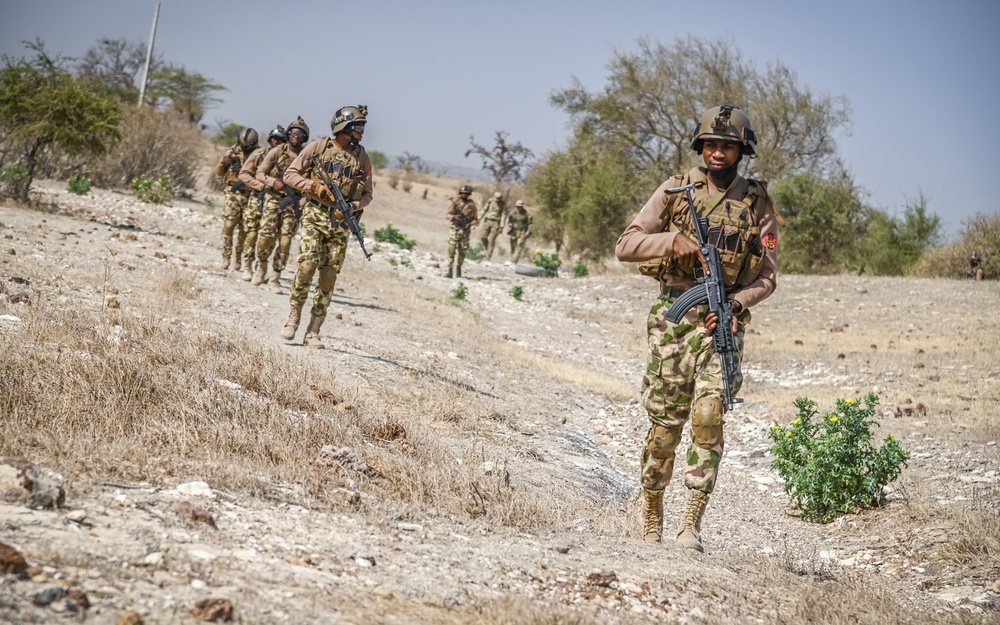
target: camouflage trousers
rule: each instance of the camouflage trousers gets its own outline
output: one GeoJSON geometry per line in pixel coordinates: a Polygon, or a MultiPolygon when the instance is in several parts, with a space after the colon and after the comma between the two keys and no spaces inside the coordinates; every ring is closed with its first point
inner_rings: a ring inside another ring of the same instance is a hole
{"type": "Polygon", "coordinates": [[[495,248],[495,242],[501,231],[500,220],[484,220],[481,241],[487,260],[491,259],[495,248]]]}
{"type": "Polygon", "coordinates": [[[265,199],[264,209],[261,218],[257,248],[257,258],[261,259],[261,263],[266,263],[271,254],[277,249],[272,261],[272,269],[279,274],[286,267],[293,239],[299,228],[299,220],[290,206],[279,213],[282,198],[274,194],[268,193],[265,199]]]}
{"type": "Polygon", "coordinates": [[[313,277],[318,271],[319,276],[311,310],[311,316],[325,319],[336,281],[345,259],[349,234],[347,230],[340,228],[333,229],[324,213],[312,210],[303,216],[302,234],[297,261],[298,267],[290,291],[290,302],[304,303],[307,299],[309,290],[313,277]],[[319,215],[320,220],[313,219],[314,213],[319,215]]]}
{"type": "Polygon", "coordinates": [[[469,246],[470,238],[470,231],[464,228],[452,224],[449,240],[448,254],[449,266],[453,266],[457,269],[460,269],[464,261],[466,252],[469,246]]]}
{"type": "MultiPolygon", "coordinates": [[[[704,398],[713,398],[724,406],[724,389],[720,357],[716,356],[711,335],[706,333],[704,326],[708,305],[693,307],[679,323],[673,324],[664,317],[679,292],[674,292],[672,297],[661,297],[651,308],[647,322],[647,335],[650,352],[647,370],[642,382],[642,399],[652,423],[644,444],[641,459],[641,483],[645,489],[662,489],[668,484],[672,475],[676,449],[694,403],[704,398]]],[[[692,423],[692,440],[686,455],[685,487],[709,494],[714,488],[724,447],[723,422],[718,425],[717,435],[699,443],[692,423]]],[[[735,373],[731,382],[731,392],[736,395],[742,384],[741,366],[743,350],[744,328],[740,326],[736,335],[735,373]]]]}
{"type": "Polygon", "coordinates": [[[245,234],[244,238],[243,251],[244,266],[248,268],[252,266],[252,262],[257,258],[256,250],[262,214],[261,203],[259,194],[255,193],[250,196],[243,214],[243,229],[245,234]]]}
{"type": "Polygon", "coordinates": [[[528,237],[526,231],[515,231],[510,236],[510,241],[512,262],[517,263],[525,251],[528,237]]]}
{"type": "Polygon", "coordinates": [[[238,192],[227,192],[225,194],[225,203],[222,215],[223,223],[221,252],[224,260],[230,259],[234,252],[238,260],[241,257],[246,237],[246,232],[244,228],[244,216],[248,203],[249,196],[238,192]],[[234,249],[234,232],[237,236],[234,249]]]}

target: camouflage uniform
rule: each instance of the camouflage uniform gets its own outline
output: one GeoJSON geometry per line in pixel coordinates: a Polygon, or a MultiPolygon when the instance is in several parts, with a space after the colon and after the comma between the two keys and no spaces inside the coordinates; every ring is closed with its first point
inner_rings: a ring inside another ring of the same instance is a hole
{"type": "Polygon", "coordinates": [[[298,268],[291,288],[290,299],[291,312],[282,332],[283,339],[293,338],[299,322],[299,315],[306,301],[313,277],[318,271],[319,277],[311,311],[311,318],[303,344],[314,348],[324,348],[318,334],[326,316],[337,278],[345,258],[349,233],[346,224],[335,225],[330,215],[335,214],[333,197],[318,198],[317,193],[327,193],[319,167],[335,182],[360,221],[362,210],[372,201],[373,191],[371,160],[359,141],[363,133],[367,106],[339,108],[331,124],[335,138],[324,137],[307,145],[288,167],[283,176],[284,183],[310,197],[303,207],[301,219],[302,234],[297,262],[298,268]],[[350,144],[337,143],[342,138],[350,144]]]}
{"type": "Polygon", "coordinates": [[[269,148],[261,148],[253,151],[243,164],[239,173],[239,179],[250,192],[249,198],[243,212],[243,267],[245,271],[244,279],[249,281],[252,275],[254,262],[256,257],[256,247],[261,218],[264,186],[256,177],[257,170],[269,148]]]}
{"type": "Polygon", "coordinates": [[[501,224],[506,214],[506,209],[505,202],[498,191],[484,204],[482,223],[483,223],[481,241],[487,260],[491,260],[495,247],[495,242],[501,231],[501,224]]]}
{"type": "Polygon", "coordinates": [[[525,210],[523,206],[523,202],[518,201],[515,206],[515,210],[508,215],[507,222],[510,239],[512,262],[517,263],[526,249],[527,240],[531,233],[531,227],[533,223],[533,216],[525,210]]]}
{"type": "Polygon", "coordinates": [[[277,146],[268,152],[257,175],[258,179],[265,183],[266,189],[257,253],[262,264],[253,280],[257,285],[264,280],[267,272],[266,263],[273,253],[272,268],[273,272],[269,286],[275,285],[280,292],[279,280],[281,273],[287,265],[292,241],[300,226],[300,218],[305,199],[286,195],[288,192],[297,193],[287,187],[285,192],[276,191],[273,187],[274,182],[280,179],[302,148],[297,151],[288,143],[277,146]]]}
{"type": "Polygon", "coordinates": [[[451,222],[448,251],[449,266],[446,277],[452,278],[454,267],[454,277],[461,277],[461,270],[469,244],[471,228],[478,223],[478,208],[470,196],[471,190],[465,192],[466,186],[457,199],[453,200],[446,215],[451,222]]]}
{"type": "Polygon", "coordinates": [[[699,526],[710,495],[714,489],[724,446],[724,384],[720,358],[715,355],[712,335],[705,327],[708,305],[694,306],[676,325],[664,316],[679,295],[697,284],[695,274],[679,263],[674,251],[698,244],[685,194],[667,193],[666,189],[695,184],[693,195],[698,215],[708,221],[708,241],[718,248],[723,267],[725,289],[736,321],[734,371],[730,384],[733,396],[740,390],[743,380],[741,370],[745,324],[750,321],[750,307],[770,296],[777,284],[777,217],[764,184],[738,176],[736,166],[743,155],[755,155],[756,138],[744,113],[733,107],[717,107],[705,113],[691,147],[720,168],[717,144],[735,151],[735,165],[718,175],[729,187],[719,188],[703,166],[665,180],[622,234],[615,249],[619,260],[641,263],[640,272],[659,279],[661,295],[650,310],[647,325],[649,359],[642,385],[642,399],[652,424],[643,443],[641,458],[641,482],[643,489],[644,539],[659,543],[662,526],[662,495],[672,475],[676,451],[686,421],[691,420],[691,441],[685,459],[685,483],[690,497],[676,540],[681,546],[702,551],[699,526]],[[712,148],[703,151],[705,141],[716,141],[712,148]],[[674,241],[678,236],[688,236],[688,241],[674,241]]]}
{"type": "Polygon", "coordinates": [[[245,161],[256,146],[244,150],[239,144],[228,149],[217,164],[216,172],[222,179],[225,189],[225,202],[222,217],[223,223],[221,253],[223,269],[228,269],[231,257],[235,254],[235,270],[241,269],[241,258],[246,236],[243,220],[250,196],[250,191],[239,179],[239,173],[245,161]],[[225,163],[227,156],[233,161],[229,165],[225,163]],[[234,249],[234,232],[236,236],[234,249]]]}

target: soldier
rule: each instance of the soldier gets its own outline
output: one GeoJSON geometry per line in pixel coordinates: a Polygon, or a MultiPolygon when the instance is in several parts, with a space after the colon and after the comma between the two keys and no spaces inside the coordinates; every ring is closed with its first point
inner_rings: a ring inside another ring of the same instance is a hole
{"type": "Polygon", "coordinates": [[[985,276],[985,272],[981,266],[981,260],[977,252],[973,252],[970,258],[970,269],[965,274],[965,278],[980,281],[984,280],[985,276]]]}
{"type": "Polygon", "coordinates": [[[486,255],[486,259],[490,260],[494,251],[496,239],[501,230],[501,224],[506,214],[506,204],[501,193],[497,191],[493,195],[486,203],[483,210],[481,243],[486,255]]]}
{"type": "Polygon", "coordinates": [[[300,116],[289,124],[286,133],[288,142],[269,151],[257,172],[257,179],[266,186],[263,214],[257,248],[257,256],[260,261],[250,283],[260,285],[267,277],[267,263],[273,251],[272,273],[267,285],[267,291],[274,293],[281,293],[280,276],[288,261],[292,240],[298,230],[301,211],[300,199],[294,190],[283,183],[282,178],[289,165],[302,151],[309,139],[309,127],[300,116]]]}
{"type": "Polygon", "coordinates": [[[248,188],[253,192],[243,215],[243,228],[245,235],[245,241],[243,247],[243,265],[244,271],[243,280],[251,281],[254,271],[254,263],[256,256],[256,249],[263,208],[265,185],[257,179],[258,169],[266,153],[271,149],[285,142],[285,135],[284,130],[279,124],[268,136],[269,147],[262,148],[254,151],[246,160],[240,170],[239,179],[248,188]]]}
{"type": "Polygon", "coordinates": [[[724,270],[724,284],[731,308],[737,352],[731,388],[735,396],[743,382],[740,369],[745,325],[750,321],[750,308],[770,296],[777,284],[777,226],[775,209],[763,183],[738,176],[737,166],[744,156],[756,156],[756,138],[746,113],[732,106],[712,107],[703,116],[690,146],[702,156],[704,165],[665,180],[619,238],[615,251],[619,260],[642,263],[640,270],[659,279],[661,296],[651,309],[647,322],[650,355],[642,386],[642,398],[652,423],[646,436],[641,458],[641,483],[643,491],[643,539],[649,542],[661,542],[663,492],[671,477],[675,455],[685,423],[691,415],[691,442],[686,455],[685,485],[688,490],[688,501],[675,541],[682,547],[702,551],[701,521],[716,480],[723,449],[724,386],[720,359],[715,356],[711,337],[718,317],[707,313],[708,305],[694,306],[677,325],[664,318],[669,307],[682,292],[696,285],[694,268],[707,272],[707,265],[698,243],[684,194],[666,194],[665,189],[693,183],[696,209],[708,222],[710,242],[717,240],[724,270]]]}
{"type": "Polygon", "coordinates": [[[225,195],[225,206],[223,211],[222,252],[222,270],[229,270],[230,260],[235,250],[235,270],[241,269],[241,257],[246,235],[243,226],[243,214],[248,204],[250,191],[239,178],[239,173],[244,162],[258,146],[258,134],[253,128],[247,128],[240,133],[237,144],[226,150],[216,167],[216,174],[221,177],[226,188],[225,195]],[[234,248],[234,232],[238,232],[234,248]]]}
{"type": "Polygon", "coordinates": [[[478,210],[475,202],[471,199],[472,187],[464,184],[459,191],[459,197],[453,200],[445,217],[451,222],[451,228],[448,251],[449,265],[446,277],[452,279],[454,267],[454,276],[460,278],[462,265],[468,248],[471,228],[478,224],[478,210]]]}
{"type": "Polygon", "coordinates": [[[373,198],[372,166],[368,154],[361,145],[366,124],[367,106],[344,106],[337,110],[331,122],[333,138],[323,137],[305,147],[288,167],[283,176],[283,183],[308,196],[301,218],[303,232],[297,261],[298,267],[290,292],[290,314],[281,332],[282,339],[292,340],[296,333],[314,274],[319,270],[319,278],[311,312],[311,318],[302,345],[323,350],[320,332],[337,279],[345,258],[349,232],[340,209],[336,208],[334,192],[327,187],[318,171],[320,166],[339,188],[357,219],[373,198]]]}
{"type": "Polygon", "coordinates": [[[531,235],[531,227],[533,223],[533,218],[531,214],[526,211],[523,201],[519,200],[515,204],[515,210],[509,214],[507,219],[508,233],[510,240],[512,261],[516,264],[525,250],[528,237],[531,235]]]}

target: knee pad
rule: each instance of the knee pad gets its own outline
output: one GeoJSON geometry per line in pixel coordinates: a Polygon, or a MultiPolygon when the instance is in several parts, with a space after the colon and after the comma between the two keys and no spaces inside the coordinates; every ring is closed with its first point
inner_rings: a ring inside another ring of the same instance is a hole
{"type": "Polygon", "coordinates": [[[319,290],[324,293],[332,293],[335,285],[337,274],[333,267],[328,266],[320,267],[319,274],[319,278],[318,282],[319,290]]]}
{"type": "Polygon", "coordinates": [[[704,448],[713,447],[721,441],[723,430],[723,405],[718,399],[711,397],[703,397],[695,402],[692,407],[692,419],[691,436],[694,443],[698,446],[704,448]]]}
{"type": "Polygon", "coordinates": [[[680,438],[679,433],[662,425],[654,424],[647,437],[646,453],[653,458],[661,460],[671,457],[679,442],[680,438]]]}

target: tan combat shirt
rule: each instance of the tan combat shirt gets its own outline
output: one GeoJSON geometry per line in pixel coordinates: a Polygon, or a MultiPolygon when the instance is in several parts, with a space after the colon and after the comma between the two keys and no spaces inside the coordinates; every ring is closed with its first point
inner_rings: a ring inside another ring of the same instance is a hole
{"type": "MultiPolygon", "coordinates": [[[[621,235],[616,246],[616,255],[619,260],[627,262],[641,262],[672,255],[672,248],[675,235],[688,236],[681,233],[667,231],[670,219],[667,210],[668,195],[664,192],[676,180],[667,180],[660,186],[621,235]]],[[[764,300],[775,291],[777,276],[777,236],[778,226],[772,199],[768,197],[763,214],[757,216],[760,229],[759,242],[765,253],[763,264],[756,280],[742,288],[734,288],[729,294],[746,309],[764,300]]],[[[725,199],[741,200],[746,196],[749,182],[738,176],[726,194],[725,199]]],[[[698,284],[690,278],[664,273],[664,286],[684,289],[688,289],[698,284]]],[[[726,190],[716,188],[709,179],[707,186],[707,195],[715,195],[726,190]]],[[[687,202],[682,200],[674,205],[688,211],[687,202]]]]}
{"type": "MultiPolygon", "coordinates": [[[[304,193],[308,193],[314,196],[313,189],[320,184],[303,175],[311,168],[313,160],[321,154],[326,142],[322,138],[308,144],[289,166],[283,177],[283,182],[304,193]]],[[[358,200],[360,209],[364,209],[373,200],[373,187],[371,159],[363,148],[358,155],[358,163],[365,173],[362,196],[358,200]]],[[[331,140],[334,148],[343,151],[335,142],[331,140]]]]}
{"type": "MultiPolygon", "coordinates": [[[[279,179],[268,174],[278,162],[278,158],[282,150],[282,145],[269,149],[257,170],[256,175],[256,179],[270,189],[274,189],[275,184],[279,179]]],[[[289,144],[283,144],[288,146],[286,148],[293,159],[305,149],[304,145],[299,147],[297,153],[294,147],[289,144]]]]}
{"type": "Polygon", "coordinates": [[[269,148],[259,148],[253,151],[243,164],[239,173],[239,180],[245,184],[252,192],[259,193],[264,190],[264,185],[256,177],[257,172],[265,154],[269,148]]]}

